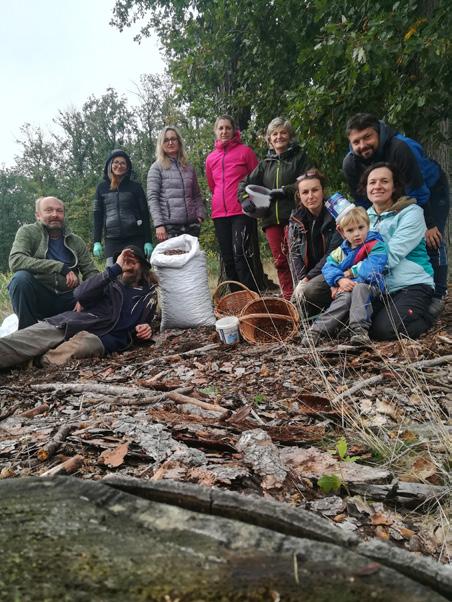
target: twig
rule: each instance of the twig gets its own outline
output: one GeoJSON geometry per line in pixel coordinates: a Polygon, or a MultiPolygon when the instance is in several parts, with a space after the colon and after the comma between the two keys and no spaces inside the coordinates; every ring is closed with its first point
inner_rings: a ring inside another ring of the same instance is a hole
{"type": "Polygon", "coordinates": [[[420,368],[436,366],[441,365],[445,363],[452,363],[452,355],[447,355],[436,358],[428,360],[424,360],[416,362],[406,367],[409,369],[416,369],[420,368]]]}
{"type": "Polygon", "coordinates": [[[217,343],[212,343],[201,347],[184,352],[176,353],[169,355],[157,357],[143,362],[137,365],[141,366],[152,365],[152,364],[187,356],[193,355],[202,354],[208,351],[219,348],[221,346],[217,343]]]}
{"type": "Polygon", "coordinates": [[[43,462],[52,457],[60,447],[61,445],[66,439],[72,430],[76,429],[79,426],[76,424],[66,424],[60,427],[54,437],[44,447],[39,449],[37,453],[38,459],[43,462]]]}
{"type": "Polygon", "coordinates": [[[22,404],[23,403],[19,402],[15,404],[14,404],[8,408],[3,412],[0,415],[0,421],[4,420],[11,416],[12,415],[20,408],[21,408],[22,404]]]}
{"type": "Polygon", "coordinates": [[[331,400],[332,404],[342,401],[343,398],[352,395],[363,388],[367,386],[376,384],[382,381],[385,376],[381,374],[360,381],[350,388],[336,396],[331,400]]]}
{"type": "Polygon", "coordinates": [[[19,414],[19,416],[24,417],[31,418],[40,414],[47,412],[49,409],[49,405],[45,403],[42,404],[29,410],[23,412],[19,414]]]}
{"type": "Polygon", "coordinates": [[[180,404],[191,404],[197,406],[206,410],[221,413],[223,416],[229,412],[220,406],[211,404],[186,395],[181,394],[175,391],[174,391],[164,393],[165,398],[172,400],[180,404]]]}
{"type": "Polygon", "coordinates": [[[42,473],[39,477],[51,477],[63,473],[67,474],[71,474],[77,471],[82,465],[84,461],[84,457],[78,454],[70,458],[64,462],[57,465],[42,473]]]}

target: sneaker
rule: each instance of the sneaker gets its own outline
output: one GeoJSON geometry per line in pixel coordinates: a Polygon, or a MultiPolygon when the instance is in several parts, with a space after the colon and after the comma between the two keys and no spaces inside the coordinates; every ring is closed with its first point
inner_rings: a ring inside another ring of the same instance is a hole
{"type": "Polygon", "coordinates": [[[436,319],[443,311],[445,307],[445,299],[444,297],[440,298],[441,297],[434,297],[431,301],[431,302],[428,308],[428,312],[433,319],[436,319]]]}
{"type": "Polygon", "coordinates": [[[363,328],[356,328],[352,330],[352,334],[350,338],[350,344],[360,346],[366,346],[371,345],[371,341],[368,332],[363,328]]]}
{"type": "Polygon", "coordinates": [[[320,342],[321,338],[322,338],[320,333],[313,331],[309,331],[302,337],[301,342],[301,347],[308,347],[315,346],[320,342]]]}

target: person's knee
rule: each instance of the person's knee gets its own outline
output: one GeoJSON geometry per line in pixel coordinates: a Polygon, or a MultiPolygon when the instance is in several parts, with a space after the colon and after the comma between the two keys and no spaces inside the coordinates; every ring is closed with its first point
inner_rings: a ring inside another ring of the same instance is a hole
{"type": "Polygon", "coordinates": [[[15,273],[12,278],[8,286],[8,290],[12,293],[19,291],[22,289],[27,288],[34,285],[35,279],[33,275],[29,272],[24,270],[20,270],[15,273]]]}

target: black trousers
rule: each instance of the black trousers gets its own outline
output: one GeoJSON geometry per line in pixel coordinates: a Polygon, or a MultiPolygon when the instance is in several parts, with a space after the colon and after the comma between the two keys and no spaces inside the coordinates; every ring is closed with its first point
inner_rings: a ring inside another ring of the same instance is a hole
{"type": "Polygon", "coordinates": [[[238,281],[254,291],[258,291],[258,283],[254,276],[253,269],[255,262],[255,247],[253,238],[256,234],[256,227],[255,220],[245,215],[237,215],[235,216],[213,219],[216,236],[225,268],[227,278],[230,280],[238,281]]]}
{"type": "Polygon", "coordinates": [[[421,284],[408,286],[392,294],[383,296],[381,300],[377,300],[373,302],[374,311],[370,333],[372,338],[378,340],[395,340],[399,334],[415,339],[432,326],[433,320],[427,311],[433,295],[433,289],[427,285],[421,284]]]}

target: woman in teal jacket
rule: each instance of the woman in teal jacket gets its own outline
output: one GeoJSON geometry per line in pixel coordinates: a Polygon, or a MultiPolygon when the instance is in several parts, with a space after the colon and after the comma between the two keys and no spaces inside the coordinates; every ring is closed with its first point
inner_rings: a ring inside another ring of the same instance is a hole
{"type": "Polygon", "coordinates": [[[388,263],[389,271],[385,278],[386,288],[388,293],[381,302],[377,302],[372,323],[371,337],[381,340],[390,340],[402,335],[417,338],[431,326],[432,321],[427,310],[434,292],[433,269],[428,256],[425,241],[426,225],[422,208],[417,205],[415,199],[401,196],[403,189],[398,172],[390,164],[381,162],[369,167],[363,175],[361,181],[361,189],[372,204],[368,211],[371,229],[380,233],[388,247],[388,263]]]}

